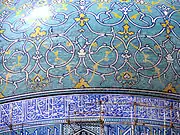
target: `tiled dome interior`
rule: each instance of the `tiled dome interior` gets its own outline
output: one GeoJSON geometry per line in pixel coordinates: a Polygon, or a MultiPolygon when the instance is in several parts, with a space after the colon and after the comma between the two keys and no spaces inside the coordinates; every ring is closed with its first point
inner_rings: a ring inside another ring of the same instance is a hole
{"type": "Polygon", "coordinates": [[[159,132],[160,134],[179,133],[180,125],[179,117],[180,71],[180,4],[179,0],[72,0],[0,0],[0,109],[0,134],[5,135],[8,130],[8,133],[33,135],[58,134],[91,135],[98,134],[119,135],[147,133],[148,134],[159,132]],[[72,123],[68,118],[79,119],[74,123],[74,128],[70,127],[72,123]],[[88,125],[87,121],[82,125],[84,118],[95,123],[88,125]]]}

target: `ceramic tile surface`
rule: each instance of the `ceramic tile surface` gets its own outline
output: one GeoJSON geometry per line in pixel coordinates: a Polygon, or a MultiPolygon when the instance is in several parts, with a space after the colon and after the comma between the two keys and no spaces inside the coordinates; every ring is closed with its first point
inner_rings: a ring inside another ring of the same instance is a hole
{"type": "Polygon", "coordinates": [[[180,0],[0,0],[0,135],[180,135],[180,103],[178,99],[180,92],[180,6],[180,0]],[[118,95],[118,91],[130,91],[129,94],[125,92],[118,95]],[[88,93],[88,90],[96,92],[96,89],[100,93],[88,93]],[[112,94],[114,89],[118,90],[116,94],[112,94]],[[81,95],[76,91],[82,91],[81,95]],[[62,92],[71,93],[66,95],[62,92]],[[146,97],[142,94],[147,92],[146,97]]]}
{"type": "Polygon", "coordinates": [[[142,89],[178,93],[180,92],[180,44],[179,40],[180,28],[180,23],[179,8],[180,4],[178,0],[118,0],[48,0],[1,0],[0,9],[0,87],[1,97],[16,95],[27,93],[58,89],[72,88],[103,87],[112,87],[134,89],[142,89]]]}
{"type": "Polygon", "coordinates": [[[178,135],[180,132],[179,127],[180,129],[180,103],[177,101],[168,99],[138,96],[125,95],[121,94],[81,94],[77,95],[51,96],[48,97],[35,98],[2,104],[0,106],[0,134],[3,135],[83,135],[83,133],[86,135],[141,135],[145,134],[152,135],[178,135]],[[103,134],[101,131],[101,126],[100,118],[103,122],[103,134]],[[132,128],[133,123],[137,123],[135,124],[132,128]]]}

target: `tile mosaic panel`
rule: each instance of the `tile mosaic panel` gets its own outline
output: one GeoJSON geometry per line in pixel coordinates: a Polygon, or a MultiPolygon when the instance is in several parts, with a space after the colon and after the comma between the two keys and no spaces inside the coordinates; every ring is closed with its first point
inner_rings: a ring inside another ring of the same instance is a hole
{"type": "Polygon", "coordinates": [[[176,93],[180,93],[180,27],[180,21],[179,10],[180,4],[179,0],[0,0],[0,98],[4,97],[28,93],[50,90],[69,88],[105,87],[113,87],[133,89],[143,89],[176,93]]]}
{"type": "Polygon", "coordinates": [[[82,94],[80,95],[76,95],[56,96],[37,98],[24,100],[2,104],[0,106],[0,134],[3,134],[9,130],[12,132],[23,132],[21,131],[23,128],[23,131],[30,135],[40,135],[41,130],[47,134],[51,135],[54,131],[55,132],[65,135],[74,134],[80,130],[84,130],[82,132],[88,131],[90,133],[99,134],[101,133],[100,129],[101,121],[102,119],[104,126],[103,130],[110,135],[114,134],[117,135],[124,132],[124,135],[129,134],[140,133],[148,132],[154,135],[156,135],[156,132],[162,132],[157,134],[159,135],[164,134],[164,132],[174,132],[178,135],[180,127],[180,103],[174,100],[148,97],[109,94],[104,95],[100,94],[82,94]],[[132,133],[132,129],[134,129],[134,133],[132,133]],[[131,126],[134,125],[134,128],[131,126]]]}

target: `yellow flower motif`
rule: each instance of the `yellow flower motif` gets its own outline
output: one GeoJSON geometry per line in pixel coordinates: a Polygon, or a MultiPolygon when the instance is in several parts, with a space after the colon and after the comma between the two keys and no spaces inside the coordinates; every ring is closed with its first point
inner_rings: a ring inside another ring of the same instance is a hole
{"type": "Polygon", "coordinates": [[[172,86],[172,83],[169,83],[164,89],[163,91],[167,93],[176,93],[176,91],[175,87],[172,86]]]}
{"type": "Polygon", "coordinates": [[[46,35],[46,31],[41,31],[41,26],[40,28],[39,26],[35,28],[35,32],[31,33],[30,36],[30,37],[35,38],[36,38],[38,41],[40,36],[45,36],[46,35]]]}
{"type": "Polygon", "coordinates": [[[68,41],[67,43],[66,41],[66,46],[70,47],[71,45],[72,47],[72,43],[68,41]]]}
{"type": "Polygon", "coordinates": [[[3,98],[4,98],[4,96],[0,91],[0,99],[3,98]]]}
{"type": "Polygon", "coordinates": [[[43,78],[41,75],[37,74],[37,75],[33,77],[32,81],[34,82],[32,83],[38,82],[42,82],[43,78]]]}
{"type": "Polygon", "coordinates": [[[154,48],[156,49],[160,49],[160,45],[155,45],[154,48]]]}
{"type": "Polygon", "coordinates": [[[125,40],[126,39],[130,36],[134,34],[134,32],[133,31],[129,31],[130,26],[125,22],[125,25],[123,27],[124,31],[119,31],[118,34],[123,35],[124,35],[125,40]]]}
{"type": "Polygon", "coordinates": [[[112,13],[115,17],[116,18],[121,18],[123,17],[118,14],[119,13],[112,12],[112,13]]]}
{"type": "Polygon", "coordinates": [[[0,34],[2,34],[6,31],[4,29],[0,29],[0,34]]]}
{"type": "Polygon", "coordinates": [[[165,23],[161,23],[162,27],[165,28],[166,28],[166,35],[167,33],[166,38],[169,38],[169,34],[170,34],[172,29],[174,29],[174,26],[170,24],[168,20],[166,20],[165,23]]]}
{"type": "Polygon", "coordinates": [[[132,73],[127,71],[122,73],[122,78],[125,80],[131,80],[133,77],[132,73]]]}
{"type": "Polygon", "coordinates": [[[82,12],[79,16],[79,18],[75,18],[76,23],[77,22],[80,22],[79,26],[80,25],[82,28],[85,24],[85,23],[89,21],[89,18],[86,18],[84,14],[82,12]]]}
{"type": "Polygon", "coordinates": [[[89,88],[90,87],[88,83],[82,78],[81,78],[79,82],[76,84],[74,88],[89,88]]]}
{"type": "Polygon", "coordinates": [[[132,17],[131,15],[131,19],[137,19],[137,18],[140,14],[138,12],[136,15],[135,13],[132,17]]]}
{"type": "Polygon", "coordinates": [[[91,46],[96,47],[98,46],[97,42],[93,42],[91,45],[91,46]]]}

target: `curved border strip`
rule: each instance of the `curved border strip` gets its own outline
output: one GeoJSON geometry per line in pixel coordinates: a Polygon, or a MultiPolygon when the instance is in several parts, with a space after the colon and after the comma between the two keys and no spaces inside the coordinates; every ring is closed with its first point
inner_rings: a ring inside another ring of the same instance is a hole
{"type": "Polygon", "coordinates": [[[58,89],[50,91],[45,91],[41,92],[31,93],[20,95],[9,97],[4,98],[0,99],[0,104],[16,101],[21,100],[35,98],[51,96],[60,95],[78,94],[113,94],[128,94],[141,96],[156,97],[161,98],[165,98],[175,100],[179,102],[180,102],[180,96],[179,94],[167,93],[160,92],[152,90],[146,90],[140,89],[142,90],[134,89],[130,89],[112,88],[84,88],[82,89],[58,89]]]}

